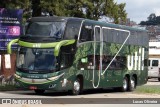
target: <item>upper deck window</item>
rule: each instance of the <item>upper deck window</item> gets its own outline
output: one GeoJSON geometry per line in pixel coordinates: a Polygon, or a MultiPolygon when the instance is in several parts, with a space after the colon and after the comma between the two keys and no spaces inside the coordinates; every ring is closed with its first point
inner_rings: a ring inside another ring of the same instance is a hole
{"type": "Polygon", "coordinates": [[[26,32],[26,36],[35,36],[33,37],[37,36],[41,36],[44,37],[48,36],[50,37],[61,38],[64,32],[65,22],[31,22],[30,24],[29,22],[26,32]]]}

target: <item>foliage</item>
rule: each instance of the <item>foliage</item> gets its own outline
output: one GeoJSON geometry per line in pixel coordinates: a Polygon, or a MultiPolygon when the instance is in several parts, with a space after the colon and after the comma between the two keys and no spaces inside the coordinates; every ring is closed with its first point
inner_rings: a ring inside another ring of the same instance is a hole
{"type": "Polygon", "coordinates": [[[31,12],[31,4],[30,0],[22,0],[24,1],[20,0],[0,0],[1,4],[0,3],[0,8],[15,9],[23,9],[23,22],[27,21],[25,20],[29,18],[30,18],[32,13],[31,12]]]}
{"type": "Polygon", "coordinates": [[[142,21],[141,20],[140,25],[159,25],[160,23],[160,16],[156,16],[155,13],[152,13],[152,15],[151,13],[147,19],[149,19],[146,21],[142,21]]]}
{"type": "Polygon", "coordinates": [[[160,89],[159,91],[160,87],[160,86],[156,85],[150,86],[145,85],[145,86],[136,87],[138,88],[134,91],[137,93],[142,93],[155,94],[160,94],[160,89]]]}
{"type": "Polygon", "coordinates": [[[113,19],[115,23],[119,23],[119,21],[125,21],[127,16],[125,9],[125,3],[118,4],[113,1],[115,0],[0,0],[1,4],[0,5],[1,8],[23,9],[24,11],[24,22],[29,18],[33,16],[49,15],[50,16],[56,15],[57,16],[63,16],[76,17],[92,19],[96,20],[100,19],[101,16],[106,16],[113,19]]]}
{"type": "Polygon", "coordinates": [[[9,85],[1,86],[0,84],[0,91],[11,91],[16,90],[17,91],[16,87],[14,86],[16,85],[9,85]]]}

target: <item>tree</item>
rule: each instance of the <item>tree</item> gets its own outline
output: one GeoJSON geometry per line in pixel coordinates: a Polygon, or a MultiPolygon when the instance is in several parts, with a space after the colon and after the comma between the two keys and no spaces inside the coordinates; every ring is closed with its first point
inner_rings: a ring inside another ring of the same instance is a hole
{"type": "Polygon", "coordinates": [[[33,17],[37,16],[46,15],[52,16],[54,15],[59,16],[63,16],[76,17],[92,19],[96,20],[100,19],[101,16],[105,16],[114,19],[115,24],[116,23],[119,23],[120,19],[121,21],[125,21],[127,16],[126,12],[124,8],[125,7],[125,3],[118,4],[113,1],[115,0],[22,0],[0,0],[1,2],[0,6],[6,8],[23,9],[24,11],[24,21],[29,18],[33,16],[33,17]]]}
{"type": "Polygon", "coordinates": [[[152,13],[152,15],[151,13],[147,19],[149,19],[146,21],[142,21],[141,20],[140,25],[159,25],[160,23],[160,16],[156,16],[155,13],[152,13]]]}
{"type": "Polygon", "coordinates": [[[151,13],[153,14],[150,14],[148,18],[147,17],[148,21],[155,21],[156,20],[156,16],[155,13],[151,13]]]}
{"type": "Polygon", "coordinates": [[[31,0],[32,6],[32,17],[41,16],[42,8],[41,6],[40,8],[40,3],[41,5],[40,0],[31,0]]]}
{"type": "Polygon", "coordinates": [[[15,9],[23,9],[23,23],[25,23],[28,18],[30,18],[32,13],[31,8],[31,1],[29,0],[22,0],[24,1],[20,0],[0,0],[1,4],[0,3],[0,8],[15,9]]]}

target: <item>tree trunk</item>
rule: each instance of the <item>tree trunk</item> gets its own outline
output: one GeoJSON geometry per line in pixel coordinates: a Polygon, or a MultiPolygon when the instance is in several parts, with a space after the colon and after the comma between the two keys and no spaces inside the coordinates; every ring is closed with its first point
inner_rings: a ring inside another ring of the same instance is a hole
{"type": "Polygon", "coordinates": [[[32,9],[33,13],[32,11],[32,17],[42,16],[41,15],[41,9],[40,4],[40,0],[32,0],[32,9]]]}

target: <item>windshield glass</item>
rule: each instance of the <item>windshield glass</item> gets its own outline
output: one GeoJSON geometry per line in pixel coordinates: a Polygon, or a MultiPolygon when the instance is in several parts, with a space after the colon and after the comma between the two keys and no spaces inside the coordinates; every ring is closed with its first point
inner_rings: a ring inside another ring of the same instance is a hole
{"type": "Polygon", "coordinates": [[[65,22],[31,22],[33,23],[29,23],[26,31],[26,36],[41,36],[45,37],[46,36],[58,38],[61,38],[64,32],[65,22]]]}
{"type": "Polygon", "coordinates": [[[53,47],[52,49],[37,49],[27,48],[21,47],[18,52],[17,61],[17,68],[22,69],[23,69],[22,72],[25,71],[23,72],[38,73],[43,73],[52,72],[56,70],[56,59],[54,55],[54,51],[53,47]]]}

